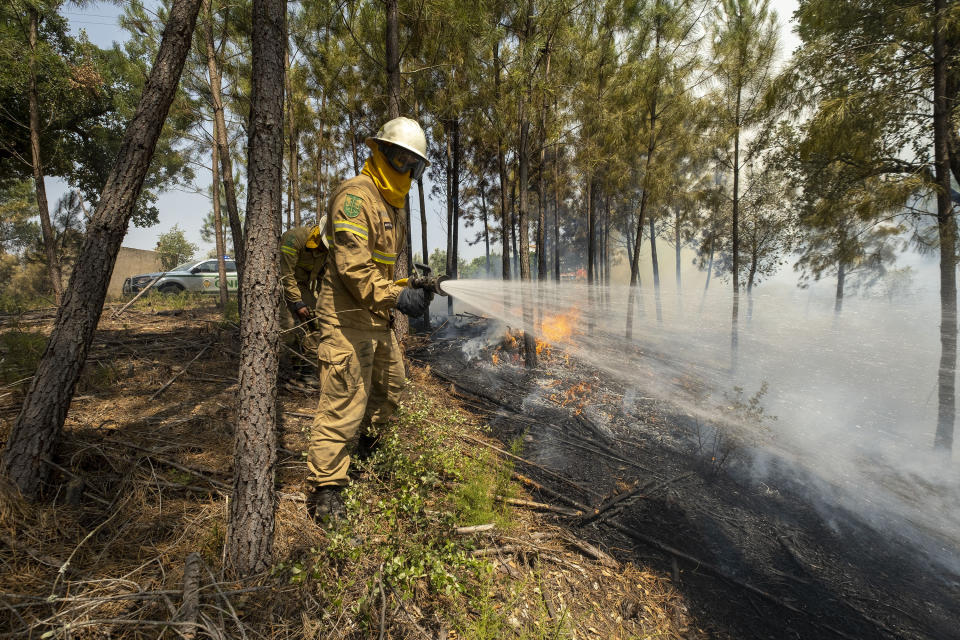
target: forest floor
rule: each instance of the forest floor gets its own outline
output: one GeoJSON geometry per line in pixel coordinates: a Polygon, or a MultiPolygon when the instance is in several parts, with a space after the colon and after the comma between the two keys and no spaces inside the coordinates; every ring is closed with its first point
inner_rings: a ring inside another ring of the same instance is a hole
{"type": "MultiPolygon", "coordinates": [[[[671,576],[671,586],[683,595],[691,627],[708,637],[746,639],[898,638],[942,640],[960,637],[960,578],[897,531],[892,521],[879,528],[817,494],[817,483],[787,462],[732,439],[725,429],[699,421],[645,389],[642,379],[631,389],[543,344],[539,366],[532,371],[522,366],[518,337],[486,318],[465,314],[451,318],[408,356],[415,362],[432,367],[432,375],[450,383],[464,404],[482,418],[502,443],[518,442],[516,468],[541,483],[537,498],[583,508],[585,517],[558,517],[569,534],[609,551],[617,560],[671,576]]],[[[731,403],[755,420],[773,419],[751,410],[749,399],[740,398],[731,403]]],[[[677,380],[694,394],[703,390],[692,372],[677,380]]],[[[659,354],[643,352],[630,356],[654,358],[659,354]]],[[[958,549],[943,550],[956,557],[958,549]]]]}
{"type": "MultiPolygon", "coordinates": [[[[411,362],[404,401],[378,452],[355,467],[347,494],[348,520],[328,532],[313,524],[304,507],[305,437],[316,401],[315,393],[281,390],[274,570],[239,583],[224,575],[222,562],[232,470],[239,342],[237,326],[225,321],[210,300],[146,299],[116,318],[117,304],[105,310],[54,457],[51,481],[40,504],[26,504],[7,488],[0,493],[0,638],[524,638],[677,638],[730,637],[723,625],[708,621],[685,594],[676,565],[636,553],[631,544],[610,549],[602,536],[588,542],[579,526],[591,508],[547,487],[548,470],[524,461],[531,434],[491,431],[491,415],[432,375],[430,366],[411,362]],[[524,492],[538,486],[537,499],[524,492]],[[529,479],[541,470],[542,483],[529,479]]],[[[0,441],[6,440],[54,318],[50,309],[0,318],[0,441]]],[[[743,609],[746,601],[727,601],[730,610],[743,609]]],[[[614,496],[631,486],[622,482],[614,496]]]]}

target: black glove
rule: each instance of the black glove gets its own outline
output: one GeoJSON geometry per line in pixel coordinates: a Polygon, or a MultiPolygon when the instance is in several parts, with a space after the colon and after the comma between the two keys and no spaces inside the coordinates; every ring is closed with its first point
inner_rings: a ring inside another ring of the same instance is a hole
{"type": "Polygon", "coordinates": [[[422,317],[429,307],[429,301],[424,290],[422,289],[404,288],[399,295],[397,301],[396,308],[403,313],[411,317],[422,317]]]}

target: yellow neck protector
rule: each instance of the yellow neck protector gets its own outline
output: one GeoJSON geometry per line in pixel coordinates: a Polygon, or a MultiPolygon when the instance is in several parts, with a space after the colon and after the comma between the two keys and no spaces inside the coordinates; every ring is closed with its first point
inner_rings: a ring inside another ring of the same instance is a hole
{"type": "Polygon", "coordinates": [[[373,180],[384,199],[395,208],[402,208],[405,203],[405,198],[410,189],[411,183],[410,173],[401,174],[394,170],[375,144],[371,144],[371,149],[373,153],[372,157],[367,159],[361,172],[373,180]]]}

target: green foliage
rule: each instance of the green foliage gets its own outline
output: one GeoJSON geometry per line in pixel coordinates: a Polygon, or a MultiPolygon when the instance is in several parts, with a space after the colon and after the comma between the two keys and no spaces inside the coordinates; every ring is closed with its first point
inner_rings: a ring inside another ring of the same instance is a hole
{"type": "Polygon", "coordinates": [[[45,334],[14,329],[0,334],[0,382],[8,384],[33,375],[48,341],[45,334]]]}
{"type": "Polygon", "coordinates": [[[335,611],[348,609],[362,623],[376,629],[375,605],[378,601],[378,581],[405,600],[426,592],[452,605],[465,597],[479,602],[481,586],[490,574],[488,561],[470,556],[473,543],[469,537],[450,535],[451,527],[494,522],[505,532],[512,526],[508,509],[494,501],[495,496],[512,496],[511,469],[493,458],[473,459],[466,454],[456,435],[469,427],[460,411],[438,404],[422,392],[416,392],[398,408],[397,423],[391,426],[373,457],[359,465],[364,481],[350,484],[344,491],[348,518],[328,534],[326,546],[313,549],[309,557],[281,568],[295,582],[318,580],[325,602],[335,611]],[[347,576],[362,575],[361,567],[378,566],[378,574],[365,579],[365,584],[349,582],[347,576]],[[359,598],[348,596],[360,589],[365,595],[359,598]]]}
{"type": "Polygon", "coordinates": [[[164,270],[169,270],[181,263],[191,258],[197,251],[197,246],[187,241],[183,231],[177,224],[167,232],[159,236],[155,250],[158,252],[161,262],[161,268],[164,270]]]}

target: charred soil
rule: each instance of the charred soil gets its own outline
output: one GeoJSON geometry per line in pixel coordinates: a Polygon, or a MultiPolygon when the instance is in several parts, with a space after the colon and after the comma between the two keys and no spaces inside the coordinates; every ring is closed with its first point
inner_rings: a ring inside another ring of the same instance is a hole
{"type": "Polygon", "coordinates": [[[763,479],[750,472],[758,462],[747,448],[723,439],[722,433],[689,417],[666,402],[644,395],[642,385],[629,391],[560,353],[545,348],[537,371],[523,369],[517,336],[495,330],[487,319],[466,315],[452,318],[410,355],[452,386],[470,408],[490,424],[494,435],[503,442],[523,440],[516,469],[539,484],[538,499],[577,505],[586,513],[579,516],[556,516],[558,524],[595,545],[609,550],[618,560],[652,568],[669,575],[690,608],[693,626],[716,638],[914,638],[937,639],[960,638],[956,604],[960,599],[959,579],[891,531],[883,531],[819,497],[806,477],[777,459],[766,459],[763,479]]]}

